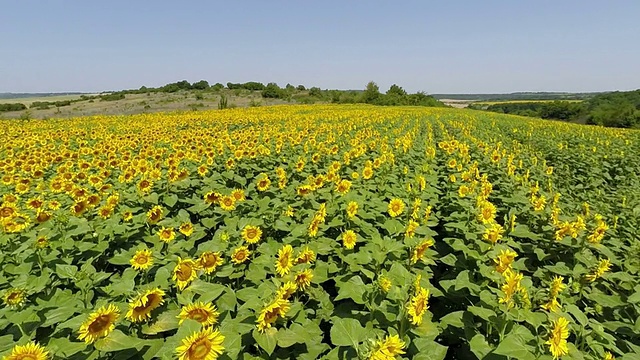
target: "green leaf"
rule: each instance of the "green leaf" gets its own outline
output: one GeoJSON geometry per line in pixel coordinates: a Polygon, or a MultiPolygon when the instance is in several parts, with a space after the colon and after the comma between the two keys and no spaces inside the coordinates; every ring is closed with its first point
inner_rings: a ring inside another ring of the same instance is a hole
{"type": "Polygon", "coordinates": [[[77,266],[73,265],[56,264],[56,273],[59,277],[63,279],[67,279],[74,278],[78,270],[77,266]]]}
{"type": "Polygon", "coordinates": [[[518,335],[508,334],[498,345],[498,346],[494,351],[495,354],[507,356],[516,359],[522,360],[535,359],[535,357],[530,346],[527,345],[522,337],[518,335]]]}
{"type": "Polygon", "coordinates": [[[412,358],[418,360],[441,360],[445,358],[447,354],[448,348],[440,344],[435,341],[418,338],[413,341],[414,345],[415,345],[419,352],[412,358]]]}
{"type": "Polygon", "coordinates": [[[60,357],[65,358],[69,358],[73,355],[79,352],[84,350],[88,345],[83,342],[73,342],[66,338],[52,338],[47,345],[47,349],[60,357]]]}
{"type": "Polygon", "coordinates": [[[270,357],[273,352],[277,344],[277,336],[278,330],[273,327],[266,329],[264,333],[261,333],[258,329],[254,329],[252,334],[257,343],[262,349],[266,351],[270,357]]]}
{"type": "Polygon", "coordinates": [[[179,322],[177,316],[180,310],[171,310],[163,312],[159,315],[157,320],[153,324],[142,327],[142,333],[149,335],[154,335],[159,333],[177,329],[179,325],[178,324],[179,322]]]}
{"type": "Polygon", "coordinates": [[[494,349],[490,346],[485,338],[482,334],[476,334],[470,341],[469,343],[471,351],[480,359],[484,358],[488,354],[494,349]]]}
{"type": "Polygon", "coordinates": [[[344,282],[341,281],[337,283],[339,290],[338,294],[335,300],[348,299],[352,299],[355,303],[360,304],[365,304],[365,301],[363,299],[363,295],[365,291],[365,285],[360,276],[352,276],[348,281],[344,282]]]}
{"type": "Polygon", "coordinates": [[[338,346],[350,346],[357,349],[358,344],[367,338],[367,330],[362,326],[358,320],[354,319],[333,318],[333,326],[331,327],[330,334],[332,344],[338,346]]]}
{"type": "Polygon", "coordinates": [[[171,194],[169,195],[165,195],[164,198],[164,202],[168,207],[172,207],[176,204],[178,200],[178,196],[175,194],[171,194]]]}
{"type": "Polygon", "coordinates": [[[107,337],[97,340],[94,345],[97,350],[107,352],[119,351],[121,350],[135,348],[141,344],[141,340],[135,337],[131,337],[126,335],[120,330],[116,329],[107,336],[107,337]]]}
{"type": "Polygon", "coordinates": [[[385,223],[381,226],[391,235],[397,234],[404,231],[405,227],[401,222],[396,219],[389,219],[385,221],[385,223]]]}

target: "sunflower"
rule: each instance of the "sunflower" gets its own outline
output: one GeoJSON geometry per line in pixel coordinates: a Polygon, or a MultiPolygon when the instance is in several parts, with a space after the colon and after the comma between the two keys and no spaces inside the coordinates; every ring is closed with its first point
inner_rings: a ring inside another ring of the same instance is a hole
{"type": "Polygon", "coordinates": [[[311,250],[307,247],[305,247],[298,255],[296,258],[295,263],[296,264],[308,263],[312,263],[314,262],[316,257],[315,252],[311,250]]]}
{"type": "Polygon", "coordinates": [[[411,323],[418,326],[422,323],[422,319],[428,308],[428,304],[429,290],[424,288],[419,287],[411,298],[408,307],[408,314],[410,318],[411,323]]]}
{"type": "Polygon", "coordinates": [[[365,167],[362,172],[362,175],[363,179],[371,179],[371,178],[373,175],[373,169],[370,167],[365,167]]]}
{"type": "Polygon", "coordinates": [[[390,279],[384,276],[380,276],[377,283],[381,290],[385,293],[387,293],[390,289],[392,285],[392,283],[390,279]]]}
{"type": "Polygon", "coordinates": [[[191,236],[194,230],[193,225],[191,222],[187,221],[188,222],[184,222],[180,225],[179,230],[180,233],[187,237],[191,236]]]}
{"type": "Polygon", "coordinates": [[[335,191],[341,194],[341,195],[345,195],[350,189],[352,185],[351,181],[344,179],[339,182],[336,185],[335,191]]]}
{"type": "Polygon", "coordinates": [[[405,237],[412,238],[415,236],[415,233],[418,227],[419,227],[419,223],[413,220],[409,220],[408,225],[407,223],[407,228],[405,232],[405,237]]]}
{"type": "Polygon", "coordinates": [[[156,287],[155,289],[149,290],[139,294],[129,302],[129,309],[125,317],[132,322],[141,322],[146,320],[151,317],[151,312],[160,306],[164,303],[163,298],[166,292],[156,287]]]}
{"type": "Polygon", "coordinates": [[[393,199],[392,199],[388,205],[388,212],[391,217],[396,217],[402,214],[404,210],[405,206],[405,204],[401,199],[395,198],[393,199]]]}
{"type": "Polygon", "coordinates": [[[206,327],[199,331],[196,332],[182,340],[181,345],[176,348],[176,354],[179,360],[216,360],[224,351],[223,342],[225,338],[220,332],[219,330],[214,330],[210,327],[206,327]]]}
{"type": "Polygon", "coordinates": [[[227,211],[231,211],[235,209],[235,204],[236,200],[235,197],[231,196],[223,196],[220,200],[220,206],[223,210],[227,211]]]}
{"type": "Polygon", "coordinates": [[[358,203],[355,201],[350,201],[347,206],[347,207],[346,211],[349,218],[353,218],[357,214],[358,208],[358,203]]]}
{"type": "Polygon", "coordinates": [[[133,215],[131,211],[124,211],[122,215],[124,221],[127,222],[132,220],[133,216],[133,215]]]}
{"type": "Polygon", "coordinates": [[[79,217],[83,214],[88,210],[88,205],[86,201],[82,200],[83,201],[76,201],[72,206],[71,211],[72,215],[79,217]]]}
{"type": "Polygon", "coordinates": [[[511,269],[511,265],[514,260],[517,256],[517,253],[516,253],[510,249],[505,250],[501,250],[497,258],[493,260],[496,265],[496,272],[503,273],[508,270],[511,269]]]}
{"type": "Polygon", "coordinates": [[[205,203],[210,204],[215,204],[219,202],[222,197],[222,195],[221,194],[216,192],[210,191],[211,192],[207,192],[203,197],[205,203]]]}
{"type": "Polygon", "coordinates": [[[514,271],[508,269],[503,272],[504,282],[501,288],[502,293],[503,291],[503,296],[499,298],[499,303],[503,303],[507,304],[507,307],[510,308],[513,306],[513,296],[521,290],[521,282],[523,278],[523,275],[514,271]]]}
{"type": "Polygon", "coordinates": [[[243,201],[246,199],[245,195],[244,190],[240,189],[234,189],[231,194],[231,195],[235,200],[237,202],[243,201]]]}
{"type": "Polygon", "coordinates": [[[425,253],[428,248],[434,245],[434,241],[431,239],[421,241],[417,246],[413,248],[412,253],[411,260],[411,264],[415,264],[416,263],[423,258],[425,253]]]}
{"type": "Polygon", "coordinates": [[[311,283],[311,281],[314,275],[313,274],[311,269],[306,269],[296,273],[294,280],[298,288],[305,290],[311,283]]]}
{"type": "Polygon", "coordinates": [[[567,319],[562,316],[552,323],[552,328],[551,332],[550,337],[545,343],[550,346],[550,351],[554,358],[555,359],[568,354],[569,350],[567,344],[567,339],[569,335],[569,331],[568,327],[569,323],[567,319]]]}
{"type": "Polygon", "coordinates": [[[39,210],[37,213],[35,220],[37,223],[41,224],[46,222],[52,218],[52,214],[48,212],[43,210],[39,210]]]}
{"type": "Polygon", "coordinates": [[[89,316],[79,328],[79,339],[83,340],[87,343],[92,343],[102,337],[106,336],[114,330],[116,321],[120,315],[119,309],[114,304],[110,304],[101,307],[89,315],[89,316]]]}
{"type": "Polygon", "coordinates": [[[251,251],[245,246],[241,246],[233,250],[232,256],[232,262],[235,264],[241,264],[248,260],[251,253],[251,251]]]}
{"type": "Polygon", "coordinates": [[[132,267],[137,270],[146,270],[150,268],[153,264],[152,250],[146,249],[142,249],[137,251],[129,261],[132,267]]]}
{"type": "Polygon", "coordinates": [[[13,288],[6,291],[3,297],[3,300],[6,305],[10,307],[18,307],[24,304],[27,295],[24,289],[17,288],[13,288]]]}
{"type": "Polygon", "coordinates": [[[288,300],[293,293],[297,290],[297,286],[295,282],[289,281],[285,283],[277,290],[276,297],[281,299],[288,300]]]}
{"type": "Polygon", "coordinates": [[[175,267],[174,267],[172,279],[175,281],[177,286],[179,290],[182,290],[188,286],[193,280],[197,278],[197,274],[198,264],[194,260],[190,259],[182,259],[178,256],[178,261],[175,267]]]}
{"type": "Polygon", "coordinates": [[[256,186],[258,191],[263,192],[267,190],[270,186],[271,182],[267,175],[263,173],[261,173],[258,177],[256,186]]]}
{"type": "Polygon", "coordinates": [[[290,304],[289,301],[280,298],[276,298],[273,302],[261,310],[257,320],[257,327],[260,332],[264,332],[266,329],[271,328],[272,324],[277,320],[279,316],[283,318],[290,308],[290,304]]]}
{"type": "Polygon", "coordinates": [[[396,358],[396,356],[404,354],[403,348],[406,346],[405,342],[400,339],[398,335],[393,335],[391,336],[387,336],[384,340],[380,340],[376,342],[374,349],[370,355],[369,360],[392,360],[396,358]]]}
{"type": "Polygon", "coordinates": [[[157,234],[161,241],[166,242],[164,243],[169,243],[175,239],[175,232],[173,228],[168,228],[162,227],[158,230],[157,234]]]}
{"type": "Polygon", "coordinates": [[[343,246],[347,249],[352,249],[354,248],[356,243],[357,237],[356,233],[352,230],[348,230],[343,233],[341,237],[342,237],[343,246]]]}
{"type": "Polygon", "coordinates": [[[218,320],[219,314],[216,307],[211,303],[206,303],[200,301],[190,304],[183,306],[179,315],[178,316],[180,325],[183,321],[187,319],[191,319],[196,321],[202,324],[202,326],[212,326],[216,324],[218,320]]]}
{"type": "Polygon", "coordinates": [[[604,275],[605,273],[609,271],[611,267],[611,263],[610,260],[606,259],[601,259],[598,264],[596,268],[592,273],[585,276],[586,278],[589,282],[593,282],[604,275]]]}
{"type": "Polygon", "coordinates": [[[482,238],[493,245],[494,245],[503,237],[504,229],[502,226],[496,223],[492,223],[490,227],[486,228],[482,238]]]}
{"type": "Polygon", "coordinates": [[[289,273],[293,265],[293,250],[292,246],[287,244],[282,247],[278,252],[278,257],[275,263],[276,271],[278,275],[282,277],[289,273]]]}
{"type": "Polygon", "coordinates": [[[241,233],[243,238],[246,242],[250,244],[254,244],[260,241],[262,233],[262,231],[259,227],[250,225],[248,225],[243,228],[242,233],[241,233]]]}
{"type": "Polygon", "coordinates": [[[39,236],[36,240],[35,244],[37,249],[42,249],[49,245],[48,244],[48,239],[44,236],[39,236]]]}
{"type": "Polygon", "coordinates": [[[36,197],[29,199],[26,204],[29,209],[33,210],[37,210],[41,208],[44,204],[44,202],[41,197],[36,197]]]}
{"type": "Polygon", "coordinates": [[[204,270],[205,274],[210,274],[214,272],[218,266],[223,265],[223,260],[220,252],[212,252],[208,251],[201,254],[198,260],[200,268],[204,270]]]}
{"type": "Polygon", "coordinates": [[[490,224],[495,222],[496,211],[496,207],[490,201],[482,200],[480,204],[480,211],[477,218],[481,223],[486,224],[490,224]]]}
{"type": "Polygon", "coordinates": [[[34,342],[30,342],[24,345],[17,345],[13,347],[10,354],[5,356],[2,360],[45,360],[49,359],[49,353],[46,348],[34,342]]]}
{"type": "Polygon", "coordinates": [[[163,217],[163,209],[161,206],[157,205],[156,206],[149,210],[146,215],[147,219],[147,222],[151,224],[155,224],[159,222],[163,217]]]}

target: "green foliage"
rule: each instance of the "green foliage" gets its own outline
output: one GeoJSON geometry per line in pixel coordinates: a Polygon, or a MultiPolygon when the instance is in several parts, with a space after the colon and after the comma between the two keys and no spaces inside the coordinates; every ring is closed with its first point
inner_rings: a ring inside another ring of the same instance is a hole
{"type": "Polygon", "coordinates": [[[221,95],[220,99],[218,103],[218,109],[220,109],[220,110],[228,108],[228,100],[226,96],[225,95],[221,95]]]}
{"type": "Polygon", "coordinates": [[[27,109],[26,105],[25,105],[21,103],[6,103],[4,104],[0,104],[0,112],[17,111],[19,111],[27,109]]]}
{"type": "Polygon", "coordinates": [[[286,94],[283,89],[282,89],[275,83],[272,82],[267,84],[267,85],[261,93],[262,97],[267,98],[275,98],[277,99],[285,97],[286,94]]]}
{"type": "Polygon", "coordinates": [[[112,93],[114,94],[101,95],[100,98],[101,101],[115,101],[125,99],[125,94],[121,93],[112,93]]]}

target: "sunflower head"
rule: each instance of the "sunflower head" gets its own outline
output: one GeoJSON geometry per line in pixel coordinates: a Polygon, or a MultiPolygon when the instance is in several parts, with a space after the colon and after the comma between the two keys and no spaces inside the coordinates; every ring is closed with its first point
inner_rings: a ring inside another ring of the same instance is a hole
{"type": "Polygon", "coordinates": [[[24,345],[17,345],[12,348],[11,353],[3,358],[5,360],[45,360],[49,359],[49,353],[46,348],[34,342],[30,342],[24,345]]]}
{"type": "Polygon", "coordinates": [[[251,253],[247,246],[241,246],[233,250],[233,252],[231,258],[232,262],[237,265],[241,264],[249,260],[249,257],[251,253]]]}
{"type": "Polygon", "coordinates": [[[248,225],[243,228],[242,232],[242,236],[245,241],[250,244],[254,244],[260,241],[262,233],[262,230],[258,227],[256,226],[248,225]]]}
{"type": "Polygon", "coordinates": [[[198,332],[196,332],[182,340],[181,345],[176,348],[176,354],[179,360],[215,360],[224,352],[224,348],[222,345],[225,337],[221,334],[219,330],[214,330],[210,327],[206,327],[198,332]]]}
{"type": "Polygon", "coordinates": [[[133,268],[137,270],[146,270],[150,268],[153,264],[152,250],[147,249],[141,249],[136,252],[130,260],[130,263],[133,268]]]}
{"type": "Polygon", "coordinates": [[[27,294],[24,289],[16,288],[8,289],[3,296],[3,300],[6,305],[10,307],[18,307],[24,304],[27,294]]]}
{"type": "Polygon", "coordinates": [[[405,204],[401,199],[395,198],[393,199],[392,199],[388,205],[388,212],[391,217],[396,217],[402,214],[404,210],[405,206],[405,204]]]}
{"type": "Polygon", "coordinates": [[[79,332],[79,339],[83,340],[87,343],[92,343],[98,339],[106,336],[114,330],[116,321],[120,315],[120,312],[118,308],[112,304],[103,306],[92,313],[89,316],[80,327],[79,332]]]}
{"type": "Polygon", "coordinates": [[[211,303],[205,303],[201,301],[183,306],[179,315],[178,316],[180,325],[185,319],[191,319],[196,321],[200,323],[204,326],[212,326],[216,324],[218,320],[219,314],[216,307],[211,303]]]}
{"type": "Polygon", "coordinates": [[[132,322],[141,322],[146,320],[151,317],[151,312],[160,306],[164,303],[163,298],[166,292],[156,287],[155,289],[149,290],[139,294],[129,302],[129,307],[126,318],[132,322]]]}

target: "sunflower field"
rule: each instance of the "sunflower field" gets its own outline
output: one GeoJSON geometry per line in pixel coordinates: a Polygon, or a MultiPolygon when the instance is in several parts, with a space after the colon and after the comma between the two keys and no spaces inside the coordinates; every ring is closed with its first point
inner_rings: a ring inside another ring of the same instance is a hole
{"type": "Polygon", "coordinates": [[[465,110],[431,108],[315,105],[5,122],[0,122],[0,355],[7,359],[358,359],[640,359],[640,132],[569,124],[465,110]]]}

